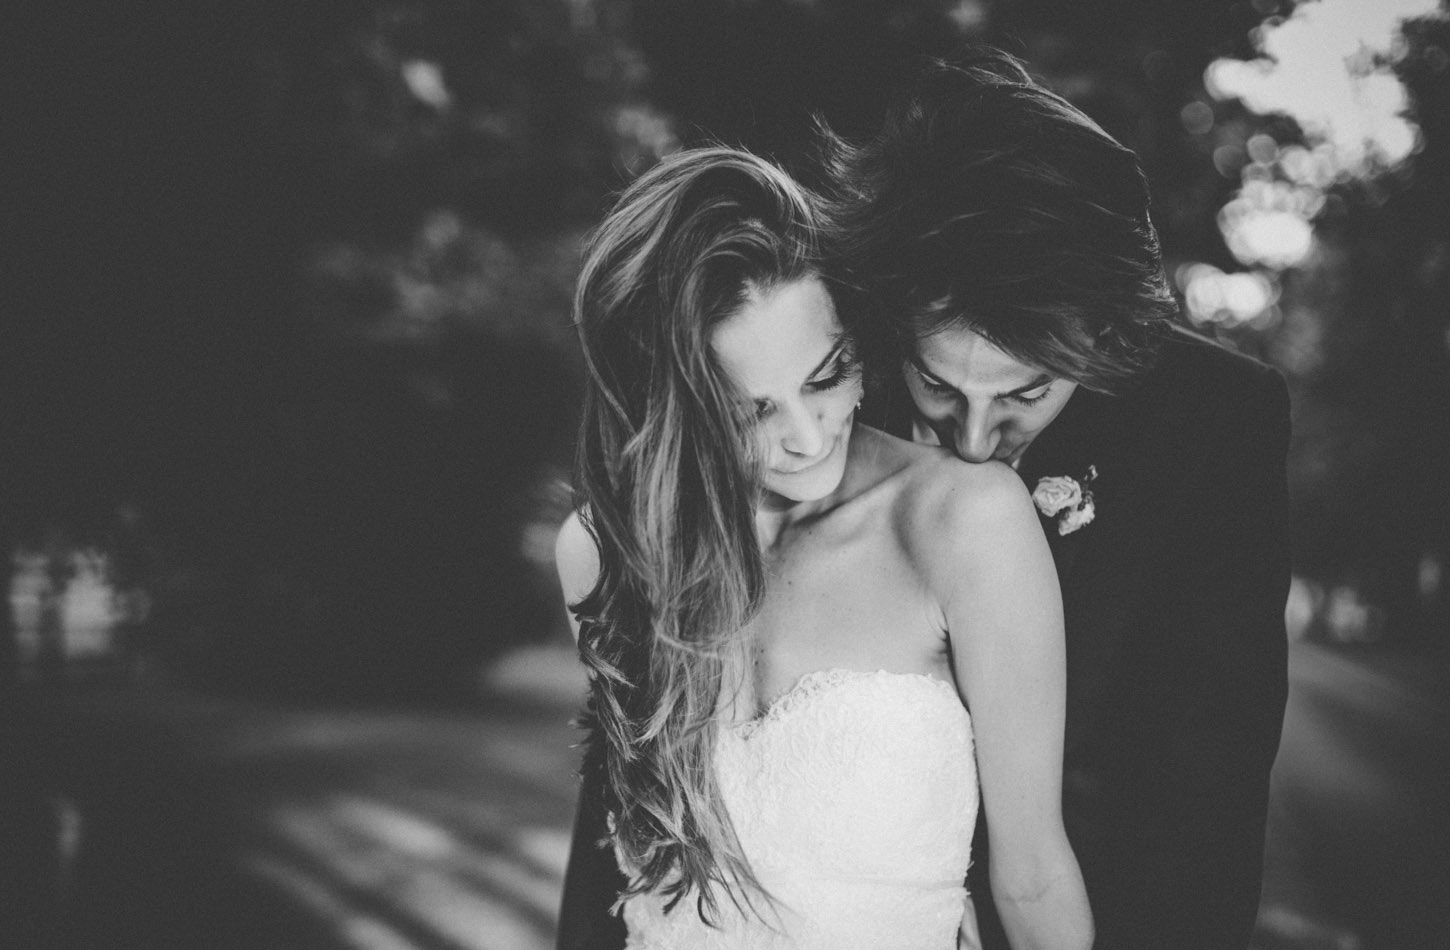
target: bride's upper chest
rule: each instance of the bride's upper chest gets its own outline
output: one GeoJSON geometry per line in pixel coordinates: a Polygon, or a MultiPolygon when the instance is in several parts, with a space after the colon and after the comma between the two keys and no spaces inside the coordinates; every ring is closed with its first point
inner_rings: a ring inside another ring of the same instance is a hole
{"type": "Polygon", "coordinates": [[[888,555],[857,556],[834,551],[831,558],[768,566],[770,578],[766,595],[743,635],[734,719],[755,716],[812,672],[830,669],[881,670],[932,675],[950,675],[944,636],[932,605],[914,574],[888,555]]]}

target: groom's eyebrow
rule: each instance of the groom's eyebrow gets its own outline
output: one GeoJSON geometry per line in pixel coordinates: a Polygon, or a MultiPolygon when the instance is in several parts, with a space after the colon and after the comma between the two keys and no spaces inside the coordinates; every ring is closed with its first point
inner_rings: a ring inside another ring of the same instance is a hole
{"type": "Polygon", "coordinates": [[[1028,383],[1005,393],[999,393],[996,398],[1002,399],[1013,398],[1021,395],[1025,393],[1042,387],[1052,381],[1052,376],[1045,374],[1040,374],[1028,383]]]}
{"type": "Polygon", "coordinates": [[[945,381],[930,369],[926,365],[918,356],[912,355],[907,359],[921,374],[927,377],[936,383],[943,385],[947,385],[945,381]]]}
{"type": "MultiPolygon", "coordinates": [[[[1050,374],[1041,373],[1027,383],[1012,390],[995,394],[993,399],[1010,399],[1039,388],[1051,382],[1053,378],[1050,374]]],[[[918,356],[912,355],[907,357],[911,364],[926,377],[937,384],[947,386],[951,385],[927,367],[918,356]]]]}

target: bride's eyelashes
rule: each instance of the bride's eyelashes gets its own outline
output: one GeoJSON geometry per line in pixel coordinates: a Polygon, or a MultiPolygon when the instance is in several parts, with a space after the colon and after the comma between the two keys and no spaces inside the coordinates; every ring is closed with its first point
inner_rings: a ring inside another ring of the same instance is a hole
{"type": "MultiPolygon", "coordinates": [[[[860,375],[861,363],[851,346],[843,346],[830,361],[827,375],[808,380],[803,387],[812,393],[819,394],[834,390],[860,375]]],[[[756,421],[763,421],[775,412],[776,405],[769,399],[757,399],[754,403],[754,414],[756,421]]]]}
{"type": "Polygon", "coordinates": [[[832,366],[831,372],[827,377],[810,381],[807,385],[814,391],[819,392],[833,390],[856,376],[860,368],[860,362],[848,351],[843,350],[838,356],[832,366]]]}

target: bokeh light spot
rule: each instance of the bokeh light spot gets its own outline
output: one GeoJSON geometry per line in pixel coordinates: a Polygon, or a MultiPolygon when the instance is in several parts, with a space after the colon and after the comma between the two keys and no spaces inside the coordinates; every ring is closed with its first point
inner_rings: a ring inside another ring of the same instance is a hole
{"type": "Polygon", "coordinates": [[[1180,120],[1185,130],[1192,135],[1203,135],[1210,131],[1214,124],[1214,114],[1211,107],[1200,101],[1193,101],[1184,106],[1180,112],[1180,120]]]}

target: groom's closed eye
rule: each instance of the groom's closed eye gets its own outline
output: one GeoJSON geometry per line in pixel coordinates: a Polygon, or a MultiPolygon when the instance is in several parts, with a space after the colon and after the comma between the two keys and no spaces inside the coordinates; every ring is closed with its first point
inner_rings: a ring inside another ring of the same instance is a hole
{"type": "MultiPolygon", "coordinates": [[[[1053,378],[1043,373],[1026,384],[1012,390],[995,394],[993,398],[998,401],[1009,401],[1025,406],[1030,406],[1044,399],[1052,390],[1053,378]]],[[[924,388],[933,395],[950,396],[959,394],[959,390],[941,380],[920,364],[910,360],[910,365],[917,374],[924,388]]]]}
{"type": "Polygon", "coordinates": [[[1025,406],[1029,406],[1038,402],[1045,398],[1052,391],[1052,380],[1037,380],[1027,388],[1015,390],[1000,397],[1013,401],[1025,406]]]}
{"type": "Polygon", "coordinates": [[[946,396],[957,394],[956,389],[940,380],[915,361],[909,361],[909,365],[917,375],[923,386],[927,391],[937,395],[946,396]]]}

